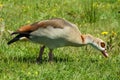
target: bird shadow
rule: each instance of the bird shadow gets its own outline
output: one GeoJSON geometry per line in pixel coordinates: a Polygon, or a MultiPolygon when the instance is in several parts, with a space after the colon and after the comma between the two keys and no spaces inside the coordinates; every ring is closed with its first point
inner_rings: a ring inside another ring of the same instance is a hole
{"type": "MultiPolygon", "coordinates": [[[[38,58],[34,56],[25,57],[21,56],[17,57],[19,56],[15,57],[17,56],[12,57],[14,56],[10,56],[9,58],[5,58],[5,56],[2,60],[5,62],[9,62],[10,61],[24,63],[28,63],[37,64],[35,63],[40,64],[49,62],[48,59],[48,57],[44,57],[42,61],[43,62],[38,62],[36,59],[38,58]]],[[[70,58],[66,57],[68,58],[58,57],[54,57],[53,61],[54,63],[65,62],[73,62],[74,60],[70,58]]]]}

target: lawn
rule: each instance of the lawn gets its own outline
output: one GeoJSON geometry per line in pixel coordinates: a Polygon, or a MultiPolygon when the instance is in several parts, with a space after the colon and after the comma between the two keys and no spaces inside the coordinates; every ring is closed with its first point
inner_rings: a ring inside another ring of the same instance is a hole
{"type": "Polygon", "coordinates": [[[33,0],[0,0],[0,80],[120,80],[120,26],[120,0],[33,0]],[[8,41],[14,37],[10,35],[9,31],[14,31],[20,27],[24,25],[43,20],[53,18],[57,18],[55,17],[63,18],[77,25],[81,32],[81,33],[86,34],[88,33],[96,37],[98,37],[104,40],[107,44],[107,49],[109,56],[108,58],[105,58],[101,53],[90,46],[78,47],[65,47],[59,48],[54,50],[54,62],[50,63],[47,61],[48,57],[48,49],[45,49],[45,52],[43,56],[43,63],[41,64],[37,64],[36,61],[39,52],[39,48],[41,45],[29,42],[30,41],[20,41],[13,44],[9,46],[7,44],[8,41]]]}

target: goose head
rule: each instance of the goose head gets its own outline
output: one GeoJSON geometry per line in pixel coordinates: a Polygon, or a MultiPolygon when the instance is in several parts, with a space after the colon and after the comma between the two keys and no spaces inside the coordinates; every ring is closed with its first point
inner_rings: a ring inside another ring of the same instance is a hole
{"type": "Polygon", "coordinates": [[[106,43],[102,40],[98,38],[97,38],[93,39],[93,41],[91,43],[91,45],[97,49],[106,57],[108,57],[108,54],[106,48],[106,43]]]}
{"type": "Polygon", "coordinates": [[[83,37],[85,41],[84,43],[86,44],[90,44],[91,45],[98,50],[106,57],[108,57],[108,54],[106,48],[106,44],[102,39],[91,36],[93,35],[87,34],[83,37]]]}

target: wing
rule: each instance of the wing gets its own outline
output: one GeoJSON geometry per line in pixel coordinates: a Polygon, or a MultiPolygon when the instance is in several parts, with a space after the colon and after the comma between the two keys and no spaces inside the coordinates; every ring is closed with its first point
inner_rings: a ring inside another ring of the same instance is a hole
{"type": "Polygon", "coordinates": [[[54,19],[45,20],[38,22],[36,22],[30,25],[27,25],[23,26],[16,31],[12,33],[12,35],[14,34],[18,34],[14,39],[13,37],[12,41],[9,41],[8,44],[12,43],[19,40],[22,36],[23,37],[29,38],[29,35],[32,35],[30,34],[35,35],[42,35],[54,38],[60,36],[58,37],[64,36],[65,37],[67,33],[68,35],[69,28],[74,28],[72,29],[78,30],[78,28],[76,27],[77,26],[63,19],[58,18],[54,18],[54,19]],[[66,27],[69,27],[67,30],[66,27]]]}

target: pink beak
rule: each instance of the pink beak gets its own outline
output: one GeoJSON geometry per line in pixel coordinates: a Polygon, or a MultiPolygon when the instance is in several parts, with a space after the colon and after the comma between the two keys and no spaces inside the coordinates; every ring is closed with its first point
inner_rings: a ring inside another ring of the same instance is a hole
{"type": "Polygon", "coordinates": [[[106,50],[104,50],[103,52],[102,50],[102,53],[107,59],[108,55],[108,54],[106,50]]]}

